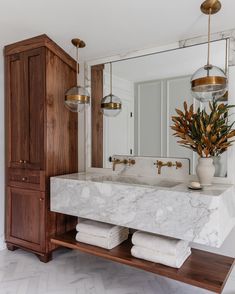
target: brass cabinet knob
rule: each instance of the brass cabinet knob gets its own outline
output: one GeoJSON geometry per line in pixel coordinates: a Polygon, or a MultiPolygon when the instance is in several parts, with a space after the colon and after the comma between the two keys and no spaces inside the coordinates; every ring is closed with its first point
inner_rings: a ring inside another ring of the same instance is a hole
{"type": "Polygon", "coordinates": [[[22,181],[27,181],[27,177],[22,177],[22,181]]]}
{"type": "Polygon", "coordinates": [[[19,160],[19,163],[23,163],[23,160],[19,160]]]}
{"type": "Polygon", "coordinates": [[[25,160],[23,160],[23,163],[27,163],[27,161],[25,160]]]}
{"type": "Polygon", "coordinates": [[[42,202],[44,199],[42,198],[38,199],[42,202]]]}

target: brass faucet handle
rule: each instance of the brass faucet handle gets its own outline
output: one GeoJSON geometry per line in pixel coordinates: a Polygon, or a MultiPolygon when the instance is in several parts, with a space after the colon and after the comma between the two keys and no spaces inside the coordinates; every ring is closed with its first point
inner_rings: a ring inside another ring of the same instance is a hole
{"type": "Polygon", "coordinates": [[[128,161],[129,167],[131,165],[135,165],[135,163],[136,163],[134,159],[129,159],[128,161]]]}
{"type": "Polygon", "coordinates": [[[174,164],[170,161],[168,161],[166,165],[168,166],[166,167],[172,167],[173,165],[174,164]]]}
{"type": "Polygon", "coordinates": [[[158,160],[153,164],[156,165],[158,168],[158,166],[162,166],[163,162],[159,160],[158,160]]]}
{"type": "Polygon", "coordinates": [[[178,161],[175,162],[176,169],[181,168],[182,167],[182,163],[178,161]]]}

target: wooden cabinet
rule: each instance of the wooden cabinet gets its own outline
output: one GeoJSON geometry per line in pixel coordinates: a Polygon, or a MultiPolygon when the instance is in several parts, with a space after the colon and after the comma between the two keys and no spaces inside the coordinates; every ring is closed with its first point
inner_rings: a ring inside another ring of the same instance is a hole
{"type": "Polygon", "coordinates": [[[7,240],[12,243],[20,245],[31,249],[40,252],[45,250],[45,197],[45,193],[38,191],[16,188],[8,187],[7,209],[7,213],[12,221],[7,223],[7,240]]]}
{"type": "Polygon", "coordinates": [[[9,249],[13,250],[19,247],[29,250],[37,254],[42,261],[48,261],[55,246],[50,243],[50,236],[57,232],[61,233],[73,228],[76,223],[76,218],[50,212],[50,177],[56,175],[77,172],[78,165],[77,160],[77,114],[69,111],[64,105],[64,94],[68,88],[72,87],[76,81],[76,62],[49,38],[45,34],[37,37],[22,41],[5,47],[5,76],[6,110],[6,186],[6,241],[9,249]]]}

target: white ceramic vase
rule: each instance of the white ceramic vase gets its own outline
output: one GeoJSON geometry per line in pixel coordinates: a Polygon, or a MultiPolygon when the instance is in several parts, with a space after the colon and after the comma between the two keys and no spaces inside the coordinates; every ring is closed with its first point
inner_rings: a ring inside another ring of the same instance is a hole
{"type": "Polygon", "coordinates": [[[215,167],[213,163],[213,158],[200,158],[199,157],[198,162],[196,169],[196,173],[198,177],[199,181],[202,186],[207,186],[211,185],[213,177],[215,173],[215,167]]]}

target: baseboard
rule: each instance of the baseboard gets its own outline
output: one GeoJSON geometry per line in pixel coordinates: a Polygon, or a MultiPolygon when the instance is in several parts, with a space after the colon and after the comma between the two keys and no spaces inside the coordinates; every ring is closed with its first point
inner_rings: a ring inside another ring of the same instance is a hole
{"type": "Polygon", "coordinates": [[[1,235],[0,238],[0,251],[6,249],[6,245],[4,235],[1,235]]]}

